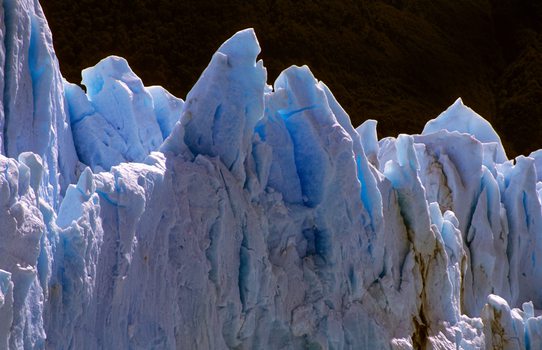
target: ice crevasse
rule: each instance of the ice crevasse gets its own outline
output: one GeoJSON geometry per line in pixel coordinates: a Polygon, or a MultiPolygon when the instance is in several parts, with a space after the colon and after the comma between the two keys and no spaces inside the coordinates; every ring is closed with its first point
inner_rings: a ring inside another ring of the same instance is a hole
{"type": "Polygon", "coordinates": [[[0,2],[0,221],[0,349],[518,349],[542,349],[542,209],[542,152],[509,160],[496,133],[488,122],[458,100],[417,134],[377,140],[376,121],[368,120],[356,129],[327,86],[314,77],[307,66],[286,68],[270,87],[262,60],[257,60],[260,49],[253,30],[240,31],[222,45],[183,102],[160,87],[145,87],[123,58],[111,56],[82,72],[84,89],[62,80],[47,23],[38,2],[27,0],[0,2]]]}

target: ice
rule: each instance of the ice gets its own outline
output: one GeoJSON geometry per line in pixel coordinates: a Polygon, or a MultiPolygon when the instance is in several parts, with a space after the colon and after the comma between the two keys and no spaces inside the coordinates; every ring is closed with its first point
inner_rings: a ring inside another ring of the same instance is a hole
{"type": "Polygon", "coordinates": [[[426,134],[438,131],[444,129],[450,131],[458,131],[464,133],[470,134],[483,143],[496,143],[496,162],[501,163],[508,160],[500,139],[490,123],[484,119],[470,108],[464,105],[462,99],[458,98],[447,110],[442,113],[435,119],[428,122],[424,128],[422,134],[426,134]]]}
{"type": "Polygon", "coordinates": [[[125,161],[142,161],[151,152],[158,149],[162,142],[171,132],[174,125],[180,117],[183,101],[175,97],[159,86],[145,87],[123,58],[111,56],[102,60],[95,66],[84,70],[82,84],[86,86],[86,94],[79,86],[65,82],[65,94],[68,105],[71,125],[78,155],[81,161],[95,170],[108,170],[113,166],[125,161]]]}
{"type": "Polygon", "coordinates": [[[264,117],[259,122],[256,127],[256,132],[261,140],[273,149],[268,179],[268,185],[282,194],[285,201],[289,203],[295,203],[299,204],[303,203],[300,180],[297,172],[293,148],[293,141],[286,127],[285,121],[278,112],[283,106],[285,99],[280,97],[286,92],[284,90],[276,91],[272,94],[266,94],[266,109],[264,117]]]}
{"type": "MultiPolygon", "coordinates": [[[[183,138],[185,143],[193,154],[202,154],[210,156],[219,156],[224,163],[237,177],[243,183],[246,178],[244,163],[251,151],[252,137],[256,123],[263,115],[264,99],[263,95],[267,74],[262,61],[255,62],[260,50],[254,31],[248,29],[237,33],[222,45],[214,55],[209,65],[187,96],[181,117],[182,122],[169,139],[173,140],[183,138]]],[[[166,147],[177,141],[166,141],[166,147]]]]}
{"type": "Polygon", "coordinates": [[[330,134],[334,132],[331,128],[337,123],[328,105],[324,90],[320,87],[308,67],[291,67],[280,74],[274,85],[275,91],[283,90],[284,107],[276,111],[284,121],[287,130],[292,140],[293,151],[297,172],[301,186],[303,200],[309,207],[315,207],[322,201],[325,190],[330,180],[331,167],[327,144],[333,139],[324,139],[322,134],[330,134]]]}
{"type": "Polygon", "coordinates": [[[166,139],[172,131],[175,125],[180,118],[184,101],[176,97],[171,94],[161,86],[152,86],[144,88],[149,92],[152,97],[156,116],[162,135],[163,139],[166,139]]]}
{"type": "Polygon", "coordinates": [[[162,141],[161,132],[153,108],[152,97],[145,89],[141,81],[132,71],[125,59],[115,56],[111,56],[99,62],[96,66],[82,70],[82,82],[86,87],[89,100],[95,108],[112,127],[117,130],[122,139],[126,142],[128,148],[126,154],[127,160],[141,161],[151,151],[158,148],[162,141]]]}
{"type": "Polygon", "coordinates": [[[487,348],[517,349],[532,349],[539,348],[542,343],[540,338],[542,323],[542,317],[534,317],[532,303],[524,303],[521,310],[517,308],[511,309],[505,299],[492,294],[488,296],[488,302],[484,308],[482,316],[484,323],[484,331],[486,335],[486,344],[487,348]]]}
{"type": "Polygon", "coordinates": [[[542,272],[539,263],[542,259],[542,241],[539,233],[542,228],[541,206],[536,189],[536,173],[533,159],[521,156],[516,159],[516,164],[506,163],[500,169],[504,178],[504,183],[501,189],[503,193],[503,203],[506,209],[509,231],[507,253],[510,264],[511,304],[515,306],[530,299],[538,306],[542,301],[542,291],[537,283],[532,282],[541,280],[542,272]]]}
{"type": "Polygon", "coordinates": [[[9,342],[11,327],[13,320],[13,283],[11,280],[11,273],[0,269],[0,341],[1,339],[0,346],[4,349],[9,349],[9,342]]]}
{"type": "Polygon", "coordinates": [[[51,34],[40,6],[34,1],[25,0],[21,1],[7,1],[2,5],[3,19],[2,34],[4,45],[1,50],[2,78],[0,82],[3,92],[2,99],[3,111],[0,115],[0,137],[2,154],[15,158],[22,152],[30,151],[39,155],[44,161],[43,181],[49,185],[41,187],[45,198],[50,204],[58,204],[67,185],[75,180],[77,161],[70,128],[67,123],[67,118],[64,106],[62,79],[52,45],[51,34]]]}
{"type": "Polygon", "coordinates": [[[203,349],[250,348],[295,349],[432,349],[539,348],[542,343],[542,272],[540,151],[508,161],[498,136],[489,123],[458,100],[424,129],[421,135],[401,135],[378,140],[374,119],[356,128],[324,82],[318,81],[307,66],[291,66],[269,86],[254,30],[241,30],[220,47],[184,102],[158,86],[145,87],[123,58],[110,56],[82,73],[86,90],[61,79],[46,21],[37,2],[6,1],[0,5],[5,25],[0,31],[4,44],[0,49],[0,104],[0,262],[0,349],[203,349]]]}
{"type": "Polygon", "coordinates": [[[97,170],[103,169],[108,170],[113,166],[125,161],[128,146],[123,138],[119,135],[118,131],[103,118],[95,109],[84,92],[79,86],[65,82],[65,93],[69,109],[71,125],[76,143],[76,150],[81,161],[97,170]]]}
{"type": "Polygon", "coordinates": [[[32,347],[42,343],[44,334],[42,321],[39,317],[43,311],[42,305],[38,303],[42,291],[37,279],[37,261],[40,253],[41,237],[45,229],[42,215],[38,207],[36,194],[30,185],[32,176],[30,168],[24,164],[0,155],[0,183],[1,188],[0,201],[1,205],[0,216],[0,237],[0,268],[2,272],[2,283],[3,305],[0,309],[1,320],[11,320],[7,338],[2,338],[0,344],[9,343],[9,348],[21,348],[25,345],[32,347]],[[35,318],[31,311],[35,311],[35,318]]]}
{"type": "Polygon", "coordinates": [[[363,147],[365,153],[368,158],[373,165],[378,168],[378,158],[379,148],[376,127],[378,121],[369,119],[362,123],[356,130],[360,137],[363,147]]]}
{"type": "Polygon", "coordinates": [[[529,157],[534,159],[534,162],[537,174],[537,181],[541,181],[542,179],[542,150],[538,150],[533,152],[529,155],[529,157]]]}

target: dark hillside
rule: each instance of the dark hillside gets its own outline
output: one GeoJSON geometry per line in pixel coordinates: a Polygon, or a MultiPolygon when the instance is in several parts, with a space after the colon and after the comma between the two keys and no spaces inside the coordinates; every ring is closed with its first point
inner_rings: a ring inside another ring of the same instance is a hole
{"type": "Polygon", "coordinates": [[[308,64],[317,78],[327,83],[357,126],[367,118],[378,119],[380,136],[420,132],[427,120],[434,117],[461,95],[466,103],[494,124],[504,141],[509,155],[526,154],[542,146],[542,2],[535,0],[450,0],[312,1],[257,0],[250,2],[148,0],[76,1],[44,0],[42,4],[53,33],[62,71],[69,81],[79,82],[81,68],[93,65],[106,55],[115,54],[125,57],[146,85],[161,84],[177,96],[184,97],[203,70],[219,45],[236,31],[248,27],[254,27],[262,47],[262,54],[271,83],[281,70],[293,64],[308,64]]]}

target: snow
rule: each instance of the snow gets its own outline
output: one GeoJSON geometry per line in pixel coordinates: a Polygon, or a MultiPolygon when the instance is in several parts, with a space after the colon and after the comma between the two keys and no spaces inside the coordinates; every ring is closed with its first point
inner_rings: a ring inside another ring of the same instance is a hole
{"type": "Polygon", "coordinates": [[[0,5],[6,24],[0,31],[5,46],[1,46],[0,107],[0,240],[0,349],[123,349],[127,348],[202,349],[246,348],[397,349],[438,348],[443,349],[540,348],[542,341],[542,272],[540,151],[508,161],[498,136],[489,123],[458,100],[418,134],[378,139],[374,119],[354,129],[346,112],[325,84],[317,80],[307,66],[291,66],[282,72],[272,86],[267,84],[266,68],[258,57],[260,48],[253,29],[239,31],[219,48],[184,102],[159,86],[146,87],[123,58],[112,56],[83,71],[85,89],[61,79],[46,21],[38,3],[24,0],[0,5]]]}

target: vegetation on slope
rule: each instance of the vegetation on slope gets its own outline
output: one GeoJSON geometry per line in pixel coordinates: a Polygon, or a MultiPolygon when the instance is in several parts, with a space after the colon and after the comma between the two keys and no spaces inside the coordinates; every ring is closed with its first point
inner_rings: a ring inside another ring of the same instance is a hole
{"type": "Polygon", "coordinates": [[[42,4],[52,30],[63,74],[72,82],[79,82],[81,69],[95,64],[106,55],[115,54],[125,57],[146,85],[161,84],[176,95],[183,98],[197,79],[220,44],[238,30],[254,26],[262,48],[263,57],[271,83],[280,71],[293,64],[307,64],[318,78],[327,84],[350,115],[355,126],[369,118],[378,119],[380,136],[396,135],[401,132],[419,133],[428,119],[435,117],[459,96],[470,106],[492,122],[503,139],[509,156],[527,153],[542,146],[542,2],[535,0],[371,0],[314,1],[257,0],[246,2],[237,0],[228,2],[191,0],[81,0],[77,1],[43,0],[42,4]]]}

